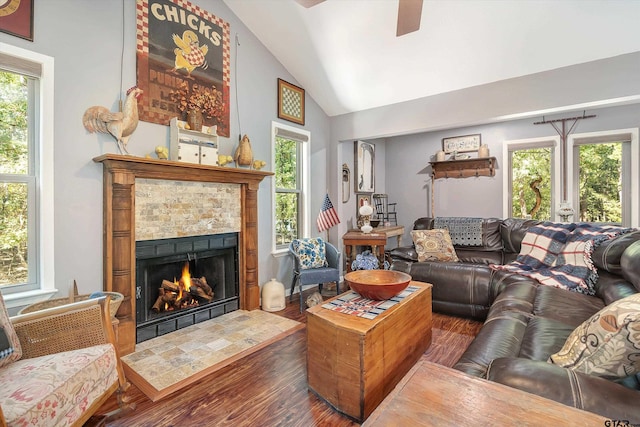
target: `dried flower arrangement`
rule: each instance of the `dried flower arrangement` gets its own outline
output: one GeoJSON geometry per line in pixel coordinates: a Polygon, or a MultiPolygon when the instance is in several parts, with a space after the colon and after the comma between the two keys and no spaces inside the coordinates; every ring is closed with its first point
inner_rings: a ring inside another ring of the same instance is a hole
{"type": "Polygon", "coordinates": [[[196,109],[202,112],[205,119],[215,119],[216,123],[222,121],[222,117],[224,108],[223,98],[223,94],[212,85],[210,89],[194,83],[191,87],[187,81],[182,81],[176,90],[170,92],[169,96],[172,101],[176,103],[177,109],[183,114],[190,110],[196,109]]]}

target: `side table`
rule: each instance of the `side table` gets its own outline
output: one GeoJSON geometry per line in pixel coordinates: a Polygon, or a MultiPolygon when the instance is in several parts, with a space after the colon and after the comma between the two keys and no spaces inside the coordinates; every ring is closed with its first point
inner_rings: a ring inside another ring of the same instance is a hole
{"type": "Polygon", "coordinates": [[[371,233],[364,233],[360,231],[349,231],[342,237],[345,250],[345,270],[347,273],[351,271],[351,267],[352,261],[356,258],[358,246],[370,246],[372,254],[378,258],[380,265],[384,265],[384,248],[387,238],[386,234],[373,232],[371,233]]]}
{"type": "Polygon", "coordinates": [[[397,237],[397,245],[400,246],[402,236],[404,233],[404,226],[391,226],[389,227],[377,227],[370,233],[364,233],[359,230],[350,230],[342,236],[343,242],[345,248],[344,252],[345,266],[345,272],[351,272],[351,262],[356,258],[358,246],[370,246],[373,254],[378,258],[380,265],[384,265],[384,248],[389,237],[397,237]]]}

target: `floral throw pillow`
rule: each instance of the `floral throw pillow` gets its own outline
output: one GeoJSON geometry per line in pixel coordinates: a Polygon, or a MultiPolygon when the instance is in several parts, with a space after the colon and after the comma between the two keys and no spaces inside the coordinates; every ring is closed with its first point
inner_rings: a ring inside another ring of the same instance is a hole
{"type": "Polygon", "coordinates": [[[19,360],[22,355],[22,351],[18,337],[12,325],[7,312],[2,295],[0,293],[0,367],[7,365],[17,360],[19,360]]]}
{"type": "Polygon", "coordinates": [[[307,239],[298,239],[293,241],[293,249],[299,261],[301,270],[323,267],[327,266],[325,242],[320,238],[309,238],[307,239]]]}
{"type": "Polygon", "coordinates": [[[567,339],[562,349],[549,357],[549,362],[579,372],[610,379],[624,378],[640,372],[640,294],[636,294],[617,301],[604,308],[576,328],[567,339]]]}
{"type": "Polygon", "coordinates": [[[459,260],[453,246],[449,232],[445,229],[434,229],[432,230],[412,230],[411,234],[418,257],[419,262],[425,261],[458,262],[459,260]]]}

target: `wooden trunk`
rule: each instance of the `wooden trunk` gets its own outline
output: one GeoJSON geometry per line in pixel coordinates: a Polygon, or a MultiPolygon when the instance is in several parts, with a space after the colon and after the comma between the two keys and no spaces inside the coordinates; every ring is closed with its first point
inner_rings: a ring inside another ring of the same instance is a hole
{"type": "Polygon", "coordinates": [[[341,412],[361,422],[366,419],[423,354],[431,343],[431,284],[411,281],[410,285],[420,288],[397,304],[371,320],[326,309],[319,305],[307,310],[307,371],[309,388],[341,412]]]}

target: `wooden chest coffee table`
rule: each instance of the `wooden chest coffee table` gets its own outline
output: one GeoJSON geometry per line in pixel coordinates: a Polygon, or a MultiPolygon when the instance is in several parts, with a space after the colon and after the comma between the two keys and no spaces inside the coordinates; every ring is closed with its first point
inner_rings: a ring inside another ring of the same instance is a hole
{"type": "Polygon", "coordinates": [[[307,311],[307,376],[309,388],[339,411],[361,422],[367,418],[377,406],[419,359],[429,346],[432,338],[431,284],[413,281],[409,284],[419,288],[401,301],[373,319],[368,319],[327,309],[318,304],[307,311]]]}

